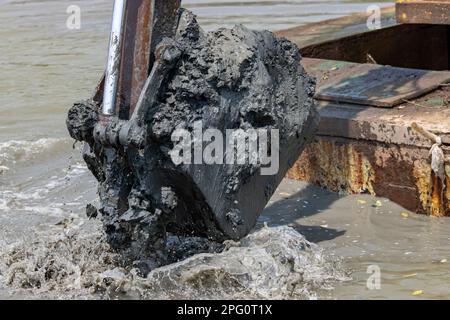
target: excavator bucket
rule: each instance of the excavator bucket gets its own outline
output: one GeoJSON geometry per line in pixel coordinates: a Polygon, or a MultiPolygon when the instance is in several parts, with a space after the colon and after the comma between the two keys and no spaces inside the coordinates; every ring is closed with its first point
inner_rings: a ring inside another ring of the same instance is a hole
{"type": "Polygon", "coordinates": [[[165,241],[168,232],[184,236],[199,236],[218,241],[243,238],[255,225],[258,217],[288,170],[298,158],[307,142],[313,138],[319,118],[314,105],[314,81],[305,72],[300,63],[301,58],[297,46],[285,39],[278,39],[271,32],[250,30],[242,26],[210,32],[203,32],[192,13],[179,8],[179,0],[142,0],[116,3],[108,66],[104,82],[90,101],[75,104],[69,112],[67,124],[72,137],[86,142],[84,157],[89,167],[99,182],[100,210],[109,241],[114,248],[122,252],[127,261],[138,262],[140,269],[149,270],[166,262],[165,241]],[[115,28],[119,20],[122,28],[115,28]],[[118,55],[117,44],[122,49],[118,55]]]}

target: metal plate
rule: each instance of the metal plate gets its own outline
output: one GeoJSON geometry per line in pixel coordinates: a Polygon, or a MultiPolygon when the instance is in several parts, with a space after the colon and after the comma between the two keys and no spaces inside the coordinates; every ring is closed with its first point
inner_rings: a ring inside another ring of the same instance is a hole
{"type": "Polygon", "coordinates": [[[450,81],[450,72],[446,71],[435,71],[401,68],[371,64],[361,64],[338,61],[306,58],[303,58],[302,63],[307,71],[316,77],[318,83],[316,93],[316,98],[320,100],[358,104],[381,107],[392,107],[404,102],[409,99],[415,98],[436,89],[442,84],[450,81]]]}
{"type": "Polygon", "coordinates": [[[151,29],[153,17],[153,0],[136,0],[127,2],[126,19],[126,28],[124,34],[124,44],[123,44],[118,95],[119,103],[122,114],[126,114],[133,111],[138,99],[143,86],[148,76],[150,67],[150,45],[152,33],[151,29]]]}
{"type": "Polygon", "coordinates": [[[397,22],[402,23],[427,24],[439,24],[450,25],[450,1],[436,0],[432,1],[414,0],[399,0],[396,4],[396,14],[397,22]]]}
{"type": "MultiPolygon", "coordinates": [[[[153,50],[158,43],[164,36],[173,37],[177,24],[177,14],[181,1],[179,0],[135,0],[127,2],[126,24],[126,28],[124,36],[124,45],[122,51],[122,59],[120,77],[118,88],[119,111],[121,118],[127,119],[134,109],[153,63],[153,50]]],[[[104,80],[104,73],[93,95],[94,101],[101,104],[103,92],[104,80]]]]}

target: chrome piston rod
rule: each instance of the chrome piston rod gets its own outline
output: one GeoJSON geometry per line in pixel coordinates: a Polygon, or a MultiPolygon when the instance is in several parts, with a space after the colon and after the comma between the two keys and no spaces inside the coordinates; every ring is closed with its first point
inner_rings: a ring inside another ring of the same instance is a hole
{"type": "Polygon", "coordinates": [[[110,37],[108,59],[105,79],[105,83],[103,97],[103,101],[102,114],[108,116],[114,115],[116,110],[116,101],[117,91],[120,73],[121,56],[123,37],[125,26],[125,13],[127,0],[115,0],[114,4],[111,33],[110,37]]]}

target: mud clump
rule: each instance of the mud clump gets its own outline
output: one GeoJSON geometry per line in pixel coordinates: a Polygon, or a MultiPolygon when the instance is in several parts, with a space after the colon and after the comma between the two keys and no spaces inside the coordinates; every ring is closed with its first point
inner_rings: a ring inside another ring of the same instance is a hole
{"type": "Polygon", "coordinates": [[[101,145],[92,138],[92,128],[98,120],[100,104],[92,108],[93,101],[74,105],[69,114],[67,124],[72,137],[87,142],[83,157],[98,181],[101,205],[99,209],[110,244],[128,261],[146,273],[173,260],[167,248],[167,232],[180,236],[200,237],[219,242],[229,239],[238,240],[247,235],[254,226],[258,217],[287,171],[297,159],[304,147],[313,137],[318,123],[318,116],[313,100],[315,82],[305,72],[300,63],[301,57],[295,44],[285,39],[278,39],[269,31],[255,32],[242,26],[205,33],[199,26],[194,15],[184,9],[181,13],[176,38],[170,43],[176,43],[177,60],[165,69],[168,73],[151,104],[144,106],[145,116],[146,144],[142,149],[129,146],[111,147],[101,145]],[[218,156],[213,164],[198,162],[174,164],[172,153],[177,147],[172,136],[178,129],[193,134],[193,139],[185,143],[192,151],[199,142],[204,151],[209,141],[195,139],[195,133],[201,120],[202,129],[215,129],[225,137],[228,130],[270,132],[266,155],[277,156],[276,169],[270,174],[262,174],[267,163],[246,161],[242,164],[235,164],[224,161],[229,153],[240,155],[241,149],[234,143],[229,150],[225,139],[218,144],[226,151],[218,156]]]}

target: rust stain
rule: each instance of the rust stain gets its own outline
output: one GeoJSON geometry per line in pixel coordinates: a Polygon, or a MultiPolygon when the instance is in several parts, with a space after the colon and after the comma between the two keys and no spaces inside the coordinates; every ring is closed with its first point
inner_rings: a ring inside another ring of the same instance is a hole
{"type": "Polygon", "coordinates": [[[431,208],[431,215],[440,217],[446,215],[446,209],[444,205],[444,201],[446,201],[444,192],[445,187],[445,183],[438,177],[433,173],[432,174],[432,185],[431,208]]]}
{"type": "Polygon", "coordinates": [[[441,181],[441,179],[435,175],[430,166],[430,161],[427,159],[415,163],[414,172],[414,176],[416,180],[416,184],[418,187],[419,195],[421,203],[422,212],[437,217],[450,216],[450,192],[449,188],[450,184],[450,177],[448,169],[446,173],[445,181],[441,181]]]}
{"type": "Polygon", "coordinates": [[[307,147],[300,158],[288,173],[289,178],[307,181],[335,192],[357,193],[366,192],[371,194],[388,198],[393,201],[414,212],[427,214],[435,216],[450,216],[450,163],[446,167],[446,178],[444,183],[435,177],[431,169],[428,149],[415,147],[338,138],[319,137],[307,147]]]}
{"type": "Polygon", "coordinates": [[[448,25],[450,22],[450,7],[447,0],[435,0],[431,1],[415,0],[410,1],[398,1],[396,4],[396,11],[397,21],[401,23],[415,24],[439,24],[448,25]]]}
{"type": "Polygon", "coordinates": [[[426,209],[429,207],[431,191],[431,180],[430,180],[432,172],[431,168],[426,161],[421,161],[417,160],[414,164],[413,175],[416,181],[416,185],[418,189],[419,198],[421,206],[427,214],[431,214],[431,211],[426,209]]]}
{"type": "Polygon", "coordinates": [[[124,36],[124,44],[122,51],[121,69],[118,92],[119,109],[121,118],[127,119],[134,109],[140,93],[149,73],[150,62],[151,27],[153,20],[151,8],[154,0],[137,0],[127,2],[126,13],[126,28],[124,36]]]}
{"type": "Polygon", "coordinates": [[[349,193],[372,192],[374,190],[372,185],[373,177],[370,161],[364,156],[356,151],[353,145],[333,142],[326,140],[325,140],[308,145],[302,156],[288,173],[289,178],[301,180],[306,180],[327,188],[333,191],[338,192],[344,191],[349,193]]]}
{"type": "Polygon", "coordinates": [[[446,206],[447,213],[450,212],[450,163],[449,163],[445,165],[446,179],[446,197],[447,201],[446,206]]]}
{"type": "Polygon", "coordinates": [[[143,1],[137,12],[136,38],[134,52],[134,59],[132,69],[131,89],[130,104],[130,113],[131,115],[138,101],[140,94],[148,75],[150,68],[150,47],[152,15],[152,10],[151,1],[143,1]]]}

